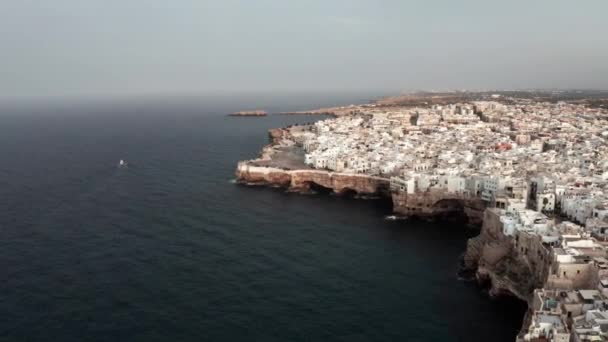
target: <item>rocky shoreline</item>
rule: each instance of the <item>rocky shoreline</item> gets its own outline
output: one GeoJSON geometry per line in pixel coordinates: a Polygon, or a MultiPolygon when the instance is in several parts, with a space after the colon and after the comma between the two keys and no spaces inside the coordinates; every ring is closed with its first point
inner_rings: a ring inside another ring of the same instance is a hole
{"type": "MultiPolygon", "coordinates": [[[[410,194],[394,193],[390,191],[390,179],[360,174],[341,173],[311,169],[290,169],[279,167],[257,166],[262,162],[272,160],[275,148],[289,136],[289,130],[284,128],[269,129],[270,144],[263,149],[258,159],[238,162],[235,174],[238,184],[278,187],[290,192],[304,193],[315,192],[320,189],[339,195],[352,195],[365,198],[381,198],[390,199],[395,215],[402,217],[412,217],[430,220],[459,220],[481,229],[479,235],[468,240],[462,259],[462,273],[468,275],[482,285],[488,287],[490,297],[511,296],[526,302],[530,308],[535,288],[542,288],[548,276],[550,263],[545,262],[550,257],[540,241],[533,236],[527,241],[519,241],[517,249],[512,240],[503,234],[502,224],[495,209],[487,208],[479,198],[458,196],[441,191],[410,194]],[[525,253],[521,253],[521,246],[526,246],[525,253]]],[[[528,326],[524,318],[524,327],[528,326]]]]}
{"type": "Polygon", "coordinates": [[[487,287],[490,297],[509,296],[527,302],[528,309],[517,341],[546,340],[596,340],[608,338],[608,264],[608,186],[607,127],[601,124],[608,116],[608,112],[571,101],[543,102],[534,91],[507,97],[499,93],[484,94],[456,93],[399,96],[368,105],[339,107],[334,119],[319,121],[313,124],[270,130],[271,144],[264,147],[259,159],[241,162],[237,168],[237,180],[247,184],[261,184],[284,188],[293,192],[321,192],[358,197],[379,197],[391,202],[394,217],[465,221],[471,225],[481,227],[478,236],[469,239],[462,256],[462,274],[487,287]]]}
{"type": "Polygon", "coordinates": [[[469,239],[463,258],[463,271],[474,276],[479,282],[490,286],[490,295],[511,295],[527,302],[534,289],[542,287],[548,273],[548,268],[538,273],[538,263],[520,255],[507,237],[502,234],[502,224],[492,209],[487,209],[478,199],[454,197],[448,194],[432,192],[407,196],[389,193],[389,179],[364,175],[336,173],[320,170],[286,170],[277,168],[253,166],[247,161],[238,163],[236,173],[237,182],[241,184],[284,188],[288,192],[307,193],[320,189],[324,189],[337,195],[353,195],[366,198],[389,198],[393,206],[393,212],[399,217],[412,217],[431,220],[457,220],[466,222],[471,226],[481,227],[479,236],[469,239]]]}

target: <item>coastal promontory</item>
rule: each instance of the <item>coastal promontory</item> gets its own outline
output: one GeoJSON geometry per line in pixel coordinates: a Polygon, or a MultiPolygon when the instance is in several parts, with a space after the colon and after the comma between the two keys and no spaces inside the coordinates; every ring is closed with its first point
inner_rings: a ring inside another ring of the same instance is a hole
{"type": "Polygon", "coordinates": [[[242,184],[280,187],[292,192],[330,193],[365,198],[383,198],[389,200],[395,215],[411,219],[442,220],[458,220],[480,229],[480,234],[468,241],[462,260],[462,273],[488,288],[490,296],[512,296],[525,302],[529,305],[517,341],[539,341],[550,335],[554,341],[585,340],[591,335],[600,337],[602,329],[594,317],[608,318],[608,190],[608,123],[608,111],[575,101],[530,100],[537,93],[521,97],[490,95],[477,100],[476,95],[457,94],[463,102],[447,103],[452,97],[432,98],[418,106],[400,105],[399,101],[414,101],[409,98],[390,99],[388,107],[381,101],[375,106],[360,107],[311,124],[269,130],[270,144],[263,148],[258,158],[239,162],[236,172],[237,181],[242,184]]]}

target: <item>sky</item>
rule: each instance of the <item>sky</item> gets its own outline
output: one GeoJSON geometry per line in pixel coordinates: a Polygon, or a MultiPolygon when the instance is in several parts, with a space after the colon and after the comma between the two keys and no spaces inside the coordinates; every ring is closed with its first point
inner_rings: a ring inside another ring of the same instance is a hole
{"type": "Polygon", "coordinates": [[[507,1],[437,0],[141,0],[0,0],[0,98],[63,97],[126,95],[180,95],[250,92],[371,91],[401,92],[411,90],[561,88],[585,88],[608,89],[608,1],[604,0],[511,0],[507,1]]]}

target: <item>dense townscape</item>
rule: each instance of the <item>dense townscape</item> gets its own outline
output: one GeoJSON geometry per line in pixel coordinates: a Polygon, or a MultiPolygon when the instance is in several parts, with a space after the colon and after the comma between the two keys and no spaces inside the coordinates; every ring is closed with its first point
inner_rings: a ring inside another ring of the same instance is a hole
{"type": "Polygon", "coordinates": [[[304,161],[309,167],[339,173],[362,174],[390,179],[392,193],[412,194],[433,192],[452,193],[460,196],[481,199],[490,211],[500,219],[503,236],[508,238],[530,264],[537,265],[539,274],[546,268],[543,288],[533,290],[529,313],[518,339],[524,341],[608,341],[608,263],[606,252],[608,243],[608,113],[605,109],[564,102],[551,103],[520,99],[500,101],[498,94],[495,101],[479,101],[419,108],[366,106],[357,108],[351,115],[320,121],[303,129],[291,129],[292,138],[281,143],[301,146],[305,151],[304,161]],[[521,241],[537,241],[536,245],[521,241]]]}

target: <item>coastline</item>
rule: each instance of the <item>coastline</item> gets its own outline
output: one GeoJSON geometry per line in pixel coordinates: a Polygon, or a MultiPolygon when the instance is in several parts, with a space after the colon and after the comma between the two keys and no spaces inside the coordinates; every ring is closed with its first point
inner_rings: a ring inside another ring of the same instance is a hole
{"type": "MultiPolygon", "coordinates": [[[[545,320],[561,340],[570,336],[575,322],[578,330],[571,334],[584,334],[588,320],[583,316],[571,317],[573,310],[566,307],[575,302],[580,306],[591,304],[590,293],[608,295],[608,265],[604,248],[608,243],[600,222],[592,221],[593,231],[584,232],[580,223],[586,220],[572,213],[572,201],[563,200],[568,218],[577,223],[567,222],[553,214],[565,213],[555,210],[555,196],[565,192],[541,192],[537,185],[545,178],[533,178],[529,183],[530,171],[537,171],[536,159],[518,173],[513,166],[519,160],[511,155],[500,159],[501,154],[513,149],[513,142],[523,145],[516,152],[533,155],[540,152],[548,158],[547,167],[553,167],[552,144],[525,134],[507,135],[499,132],[497,124],[504,108],[514,108],[518,112],[508,119],[513,124],[537,111],[539,107],[560,111],[566,122],[579,119],[568,114],[582,109],[579,105],[542,103],[533,103],[526,97],[520,100],[505,98],[500,94],[431,94],[428,100],[433,106],[435,115],[422,109],[402,110],[422,100],[419,96],[394,97],[373,104],[338,107],[339,112],[327,108],[291,114],[328,114],[336,118],[328,121],[270,129],[268,133],[270,143],[263,147],[258,158],[239,162],[235,171],[238,184],[275,187],[298,193],[323,193],[360,198],[378,198],[390,201],[394,218],[417,218],[432,221],[457,221],[480,228],[477,236],[468,239],[461,258],[460,274],[484,287],[491,298],[512,297],[526,303],[527,309],[515,340],[521,342],[548,335],[549,328],[539,328],[539,322],[545,320]],[[444,156],[442,147],[434,139],[447,143],[466,142],[469,138],[459,131],[463,125],[470,131],[479,134],[481,143],[472,151],[465,146],[459,152],[463,158],[481,153],[494,155],[479,168],[463,163],[463,170],[476,170],[463,176],[454,176],[447,171],[461,172],[451,165],[457,162],[450,148],[444,156]],[[454,101],[455,97],[463,100],[480,99],[474,106],[450,107],[450,111],[460,108],[458,115],[448,113],[440,104],[454,101]],[[417,174],[440,165],[445,169],[434,178],[421,177],[417,174]],[[564,303],[565,311],[556,311],[543,304],[548,301],[564,303]],[[477,176],[479,169],[485,170],[484,176],[502,168],[507,168],[497,177],[477,176]],[[412,151],[411,147],[418,144],[421,135],[432,137],[422,147],[412,151]],[[397,165],[407,166],[407,176],[399,175],[397,165]],[[442,160],[436,165],[428,162],[429,156],[442,160]],[[498,193],[500,179],[512,181],[501,185],[498,193]],[[408,158],[409,153],[417,153],[417,158],[408,158]],[[593,234],[598,234],[602,241],[594,240],[593,234]],[[543,198],[543,207],[539,206],[539,198],[543,198]],[[508,143],[493,144],[496,140],[508,143]],[[412,139],[401,139],[406,135],[412,139]]],[[[598,215],[608,209],[607,205],[589,209],[598,215]]],[[[576,188],[580,185],[561,179],[563,191],[567,185],[576,188]]],[[[589,120],[603,115],[591,109],[589,120]]],[[[582,136],[598,140],[591,132],[582,136]]],[[[555,184],[551,177],[547,184],[555,184]]]]}
{"type": "MultiPolygon", "coordinates": [[[[521,290],[521,285],[501,279],[501,272],[494,272],[492,267],[506,257],[517,259],[517,255],[509,255],[513,247],[502,233],[502,226],[493,208],[487,208],[478,198],[460,196],[440,191],[432,191],[408,195],[391,192],[389,178],[372,176],[361,174],[343,173],[312,169],[291,169],[282,167],[258,166],[273,160],[274,150],[289,133],[286,128],[269,129],[269,144],[263,147],[259,158],[238,162],[235,172],[237,183],[250,186],[265,186],[285,189],[288,192],[303,193],[319,190],[338,195],[353,195],[365,198],[382,198],[391,200],[393,214],[400,217],[415,218],[431,220],[460,220],[480,229],[480,234],[468,241],[463,260],[463,270],[475,274],[475,278],[481,283],[491,282],[490,295],[508,294],[529,302],[531,292],[521,290]]],[[[532,273],[531,270],[522,270],[523,273],[532,273]]]]}
{"type": "Polygon", "coordinates": [[[534,235],[524,236],[516,245],[511,238],[503,234],[503,225],[500,219],[501,209],[489,208],[477,197],[467,197],[441,191],[428,191],[423,193],[405,194],[391,191],[390,179],[362,174],[344,173],[309,168],[287,167],[280,163],[276,165],[276,156],[290,138],[290,127],[269,129],[268,134],[270,143],[262,148],[259,158],[238,162],[235,172],[237,183],[249,186],[265,186],[285,189],[289,192],[302,193],[321,192],[334,194],[340,196],[353,196],[357,198],[380,198],[390,200],[394,216],[406,218],[416,218],[433,221],[456,220],[480,229],[479,234],[467,241],[467,246],[462,255],[460,273],[468,275],[470,279],[487,289],[491,298],[506,296],[514,297],[526,303],[528,308],[524,316],[520,332],[517,336],[518,341],[522,339],[533,313],[534,289],[543,288],[550,272],[550,251],[543,247],[541,239],[534,235]]]}
{"type": "MultiPolygon", "coordinates": [[[[550,264],[544,264],[542,271],[538,272],[539,259],[534,254],[543,249],[541,241],[532,237],[523,243],[530,248],[529,254],[519,253],[519,249],[502,232],[503,227],[497,212],[491,208],[480,209],[466,205],[458,205],[450,211],[436,203],[457,200],[448,196],[444,198],[439,194],[431,194],[410,197],[408,201],[387,191],[388,179],[377,177],[330,172],[321,170],[285,170],[277,168],[250,166],[246,160],[238,163],[236,171],[236,183],[245,186],[257,186],[283,189],[288,192],[305,195],[313,193],[330,194],[338,196],[350,196],[356,199],[390,200],[394,220],[422,219],[431,222],[457,222],[462,224],[463,229],[479,229],[479,234],[467,240],[465,249],[457,261],[461,264],[457,273],[461,279],[475,283],[482,292],[488,295],[490,300],[506,297],[513,298],[526,304],[526,310],[521,319],[521,327],[514,340],[524,342],[523,336],[532,319],[535,289],[543,287],[549,272],[550,264]],[[412,214],[407,212],[407,204],[416,202],[421,208],[427,208],[425,213],[412,214]]],[[[541,256],[547,261],[548,253],[541,256]]]]}

